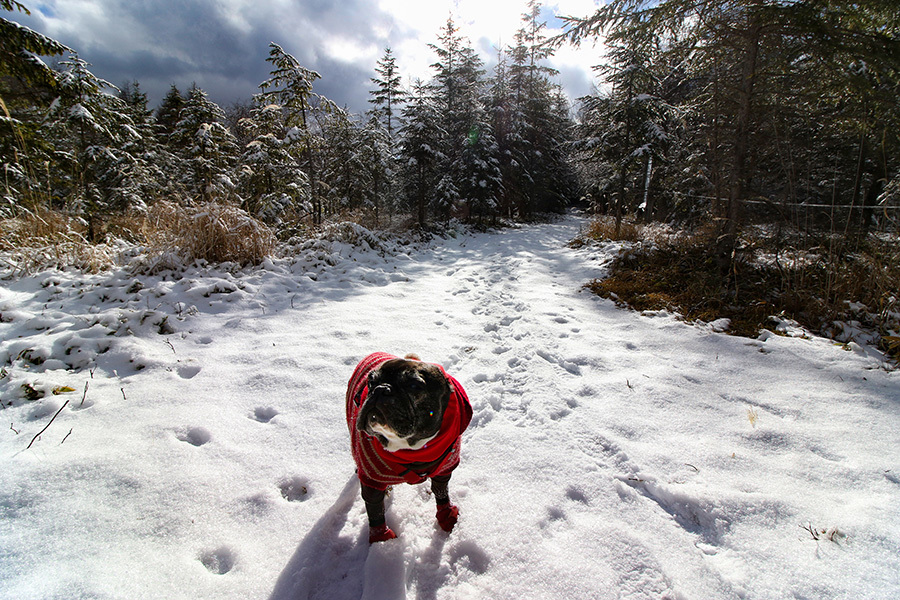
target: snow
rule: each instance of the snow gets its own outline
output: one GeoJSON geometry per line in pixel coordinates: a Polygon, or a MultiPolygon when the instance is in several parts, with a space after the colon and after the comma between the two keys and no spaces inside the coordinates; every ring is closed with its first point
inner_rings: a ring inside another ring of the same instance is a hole
{"type": "MultiPolygon", "coordinates": [[[[571,249],[565,245],[586,223],[574,215],[561,221],[486,234],[465,233],[413,247],[371,238],[364,250],[335,237],[310,243],[295,257],[271,259],[256,269],[190,267],[181,277],[134,275],[125,268],[98,274],[54,271],[3,281],[0,291],[0,423],[0,515],[0,599],[222,598],[425,599],[702,598],[897,598],[900,588],[900,377],[867,348],[837,345],[784,322],[780,330],[752,340],[718,333],[729,324],[690,325],[663,311],[636,315],[581,289],[589,279],[602,276],[618,246],[571,249]],[[401,537],[369,548],[364,509],[353,470],[343,406],[345,386],[356,362],[371,351],[412,352],[442,365],[466,387],[475,411],[450,488],[462,518],[449,536],[437,528],[427,485],[396,487],[388,500],[388,523],[401,537]]],[[[365,239],[368,232],[352,225],[345,234],[365,239]]]]}

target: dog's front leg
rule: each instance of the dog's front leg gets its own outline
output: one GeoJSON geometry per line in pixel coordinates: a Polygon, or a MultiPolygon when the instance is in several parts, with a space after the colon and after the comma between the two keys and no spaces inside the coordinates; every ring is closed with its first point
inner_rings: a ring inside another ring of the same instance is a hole
{"type": "Polygon", "coordinates": [[[446,532],[451,532],[458,520],[459,514],[459,509],[450,502],[448,488],[451,474],[433,477],[431,481],[432,492],[435,498],[437,507],[436,516],[440,527],[446,532]]]}
{"type": "Polygon", "coordinates": [[[398,537],[386,524],[385,519],[385,511],[384,502],[386,491],[362,485],[361,494],[365,503],[367,515],[369,523],[369,543],[385,541],[398,537]]]}

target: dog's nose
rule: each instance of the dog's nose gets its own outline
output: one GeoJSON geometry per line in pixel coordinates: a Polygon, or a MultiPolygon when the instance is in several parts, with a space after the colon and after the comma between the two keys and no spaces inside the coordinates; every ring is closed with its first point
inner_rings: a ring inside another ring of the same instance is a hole
{"type": "Polygon", "coordinates": [[[375,387],[371,392],[372,395],[376,397],[387,396],[391,396],[393,391],[391,385],[386,383],[384,383],[375,387]]]}

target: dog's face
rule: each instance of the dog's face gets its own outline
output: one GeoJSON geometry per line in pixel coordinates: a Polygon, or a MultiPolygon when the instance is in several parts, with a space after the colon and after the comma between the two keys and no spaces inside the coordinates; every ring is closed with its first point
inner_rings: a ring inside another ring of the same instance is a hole
{"type": "Polygon", "coordinates": [[[385,449],[391,452],[403,449],[418,450],[438,434],[450,396],[450,386],[440,369],[436,366],[418,361],[398,358],[387,361],[370,373],[368,380],[368,394],[358,416],[356,427],[377,439],[385,449]]]}

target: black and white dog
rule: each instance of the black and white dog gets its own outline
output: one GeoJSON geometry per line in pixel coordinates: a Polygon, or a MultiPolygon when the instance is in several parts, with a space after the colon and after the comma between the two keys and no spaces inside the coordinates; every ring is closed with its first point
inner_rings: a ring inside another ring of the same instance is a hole
{"type": "Polygon", "coordinates": [[[450,502],[448,488],[451,473],[459,465],[461,436],[472,419],[472,409],[463,387],[440,366],[423,362],[412,354],[402,359],[382,352],[365,357],[357,366],[349,382],[346,400],[346,415],[351,437],[351,447],[361,485],[370,527],[369,543],[384,541],[397,537],[385,522],[384,499],[387,487],[402,483],[419,484],[429,479],[437,505],[437,520],[443,531],[451,532],[458,519],[459,509],[450,502]]]}

